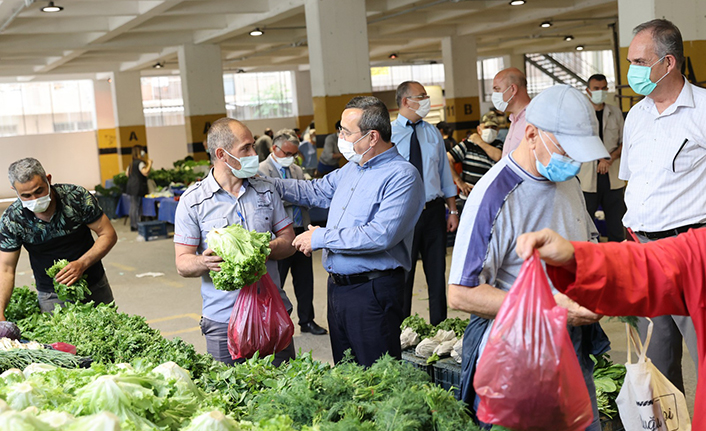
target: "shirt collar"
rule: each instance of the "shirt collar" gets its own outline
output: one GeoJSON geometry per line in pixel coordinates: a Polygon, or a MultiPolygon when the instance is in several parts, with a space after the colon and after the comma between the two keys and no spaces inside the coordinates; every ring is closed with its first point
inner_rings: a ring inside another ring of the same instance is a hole
{"type": "MultiPolygon", "coordinates": [[[[411,120],[407,118],[403,115],[399,113],[395,121],[400,125],[404,127],[405,127],[409,124],[407,123],[411,123],[411,120]]],[[[421,119],[417,122],[419,123],[423,122],[423,119],[421,119]]]]}
{"type": "MultiPolygon", "coordinates": [[[[204,192],[211,196],[222,190],[225,192],[215,179],[214,172],[214,168],[211,168],[206,178],[202,182],[202,187],[204,192]]],[[[249,184],[248,179],[244,179],[241,188],[241,192],[245,190],[249,184]]]]}
{"type": "Polygon", "coordinates": [[[394,144],[391,148],[365,162],[363,166],[357,165],[358,169],[368,169],[376,167],[389,161],[400,154],[394,144]]]}
{"type": "Polygon", "coordinates": [[[282,167],[274,158],[274,157],[271,153],[268,157],[277,170],[277,171],[281,171],[282,167]]]}
{"type": "MultiPolygon", "coordinates": [[[[692,108],[695,106],[692,87],[685,77],[683,77],[684,83],[679,95],[674,103],[658,115],[662,116],[669,115],[675,112],[678,107],[685,107],[692,108]]],[[[641,105],[641,109],[649,111],[656,110],[655,101],[649,97],[645,97],[641,105]]]]}
{"type": "Polygon", "coordinates": [[[516,113],[510,113],[509,118],[510,121],[512,122],[516,121],[516,119],[524,117],[526,109],[528,105],[525,106],[525,107],[515,114],[516,113]]]}

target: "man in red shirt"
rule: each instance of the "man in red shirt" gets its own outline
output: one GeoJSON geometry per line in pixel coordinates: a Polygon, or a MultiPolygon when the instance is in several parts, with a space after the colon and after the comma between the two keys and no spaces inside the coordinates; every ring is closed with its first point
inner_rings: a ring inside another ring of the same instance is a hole
{"type": "MultiPolygon", "coordinates": [[[[651,317],[662,315],[684,315],[692,317],[697,338],[699,365],[698,375],[703,376],[706,370],[702,369],[706,353],[706,314],[703,310],[706,291],[706,228],[690,230],[678,236],[643,244],[632,242],[594,244],[585,242],[570,242],[550,229],[520,235],[516,250],[519,256],[526,259],[537,249],[541,258],[547,262],[547,272],[555,287],[581,305],[596,313],[609,316],[634,315],[651,317]]],[[[706,410],[695,408],[692,430],[706,430],[706,410]]],[[[706,380],[698,379],[695,406],[701,406],[706,392],[706,380]]]]}

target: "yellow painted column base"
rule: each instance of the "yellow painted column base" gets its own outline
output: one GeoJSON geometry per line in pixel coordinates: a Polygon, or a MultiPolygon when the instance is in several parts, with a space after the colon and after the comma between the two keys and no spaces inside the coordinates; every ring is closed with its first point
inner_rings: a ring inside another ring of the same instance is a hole
{"type": "MultiPolygon", "coordinates": [[[[301,116],[296,117],[296,129],[297,127],[302,134],[314,119],[314,115],[303,115],[301,116]]],[[[317,128],[317,132],[318,134],[318,130],[317,128]]]]}
{"type": "Polygon", "coordinates": [[[125,171],[130,164],[132,160],[131,154],[133,146],[138,145],[147,147],[146,133],[146,129],[144,125],[138,125],[134,126],[120,126],[115,128],[105,129],[98,129],[97,136],[101,180],[104,185],[106,179],[110,179],[118,173],[125,171]]]}
{"type": "Polygon", "coordinates": [[[479,98],[477,95],[470,97],[448,98],[446,100],[445,112],[446,122],[454,129],[453,136],[458,141],[464,139],[468,130],[475,130],[479,123],[481,116],[479,98]]]}
{"type": "Polygon", "coordinates": [[[187,151],[196,161],[204,160],[208,160],[209,156],[207,150],[207,133],[212,123],[219,119],[228,116],[224,113],[190,116],[185,117],[185,125],[187,141],[187,151]]]}
{"type": "Polygon", "coordinates": [[[337,96],[318,96],[313,98],[314,112],[314,120],[316,125],[317,135],[323,135],[335,132],[334,127],[336,121],[340,120],[343,111],[346,105],[353,97],[360,96],[370,96],[372,93],[358,93],[354,94],[348,94],[337,96]]]}

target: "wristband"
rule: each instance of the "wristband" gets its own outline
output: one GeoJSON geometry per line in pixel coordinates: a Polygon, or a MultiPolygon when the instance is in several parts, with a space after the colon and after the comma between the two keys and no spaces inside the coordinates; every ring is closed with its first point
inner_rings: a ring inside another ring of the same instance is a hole
{"type": "Polygon", "coordinates": [[[456,210],[453,210],[449,211],[449,214],[452,215],[458,215],[459,213],[460,212],[456,210]]]}

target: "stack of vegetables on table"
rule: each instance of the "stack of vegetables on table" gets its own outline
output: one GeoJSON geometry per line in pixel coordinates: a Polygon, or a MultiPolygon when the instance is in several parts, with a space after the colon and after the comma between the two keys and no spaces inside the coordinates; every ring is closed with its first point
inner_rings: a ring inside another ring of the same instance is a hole
{"type": "Polygon", "coordinates": [[[416,313],[406,318],[402,323],[401,328],[402,332],[400,338],[402,349],[414,348],[414,355],[427,360],[427,364],[431,364],[446,356],[451,356],[457,363],[461,363],[462,346],[463,334],[469,323],[469,319],[447,318],[436,326],[429,324],[416,313]]]}
{"type": "MultiPolygon", "coordinates": [[[[9,308],[12,315],[21,316],[17,321],[22,339],[36,341],[43,349],[16,349],[11,346],[9,351],[65,353],[49,349],[44,346],[58,341],[75,346],[77,358],[91,358],[93,364],[55,362],[52,366],[39,357],[40,365],[14,366],[0,375],[0,430],[179,430],[196,431],[243,430],[280,431],[295,430],[314,431],[343,430],[477,430],[460,402],[456,401],[452,394],[429,382],[428,375],[387,355],[366,370],[349,360],[335,366],[313,360],[310,354],[303,354],[278,368],[272,365],[272,356],[251,359],[231,367],[215,361],[211,356],[197,353],[191,345],[179,339],[166,340],[141,317],[118,312],[114,305],[69,304],[50,315],[36,312],[23,314],[9,308]]],[[[16,304],[26,300],[33,292],[17,287],[12,302],[16,304]]]]}

